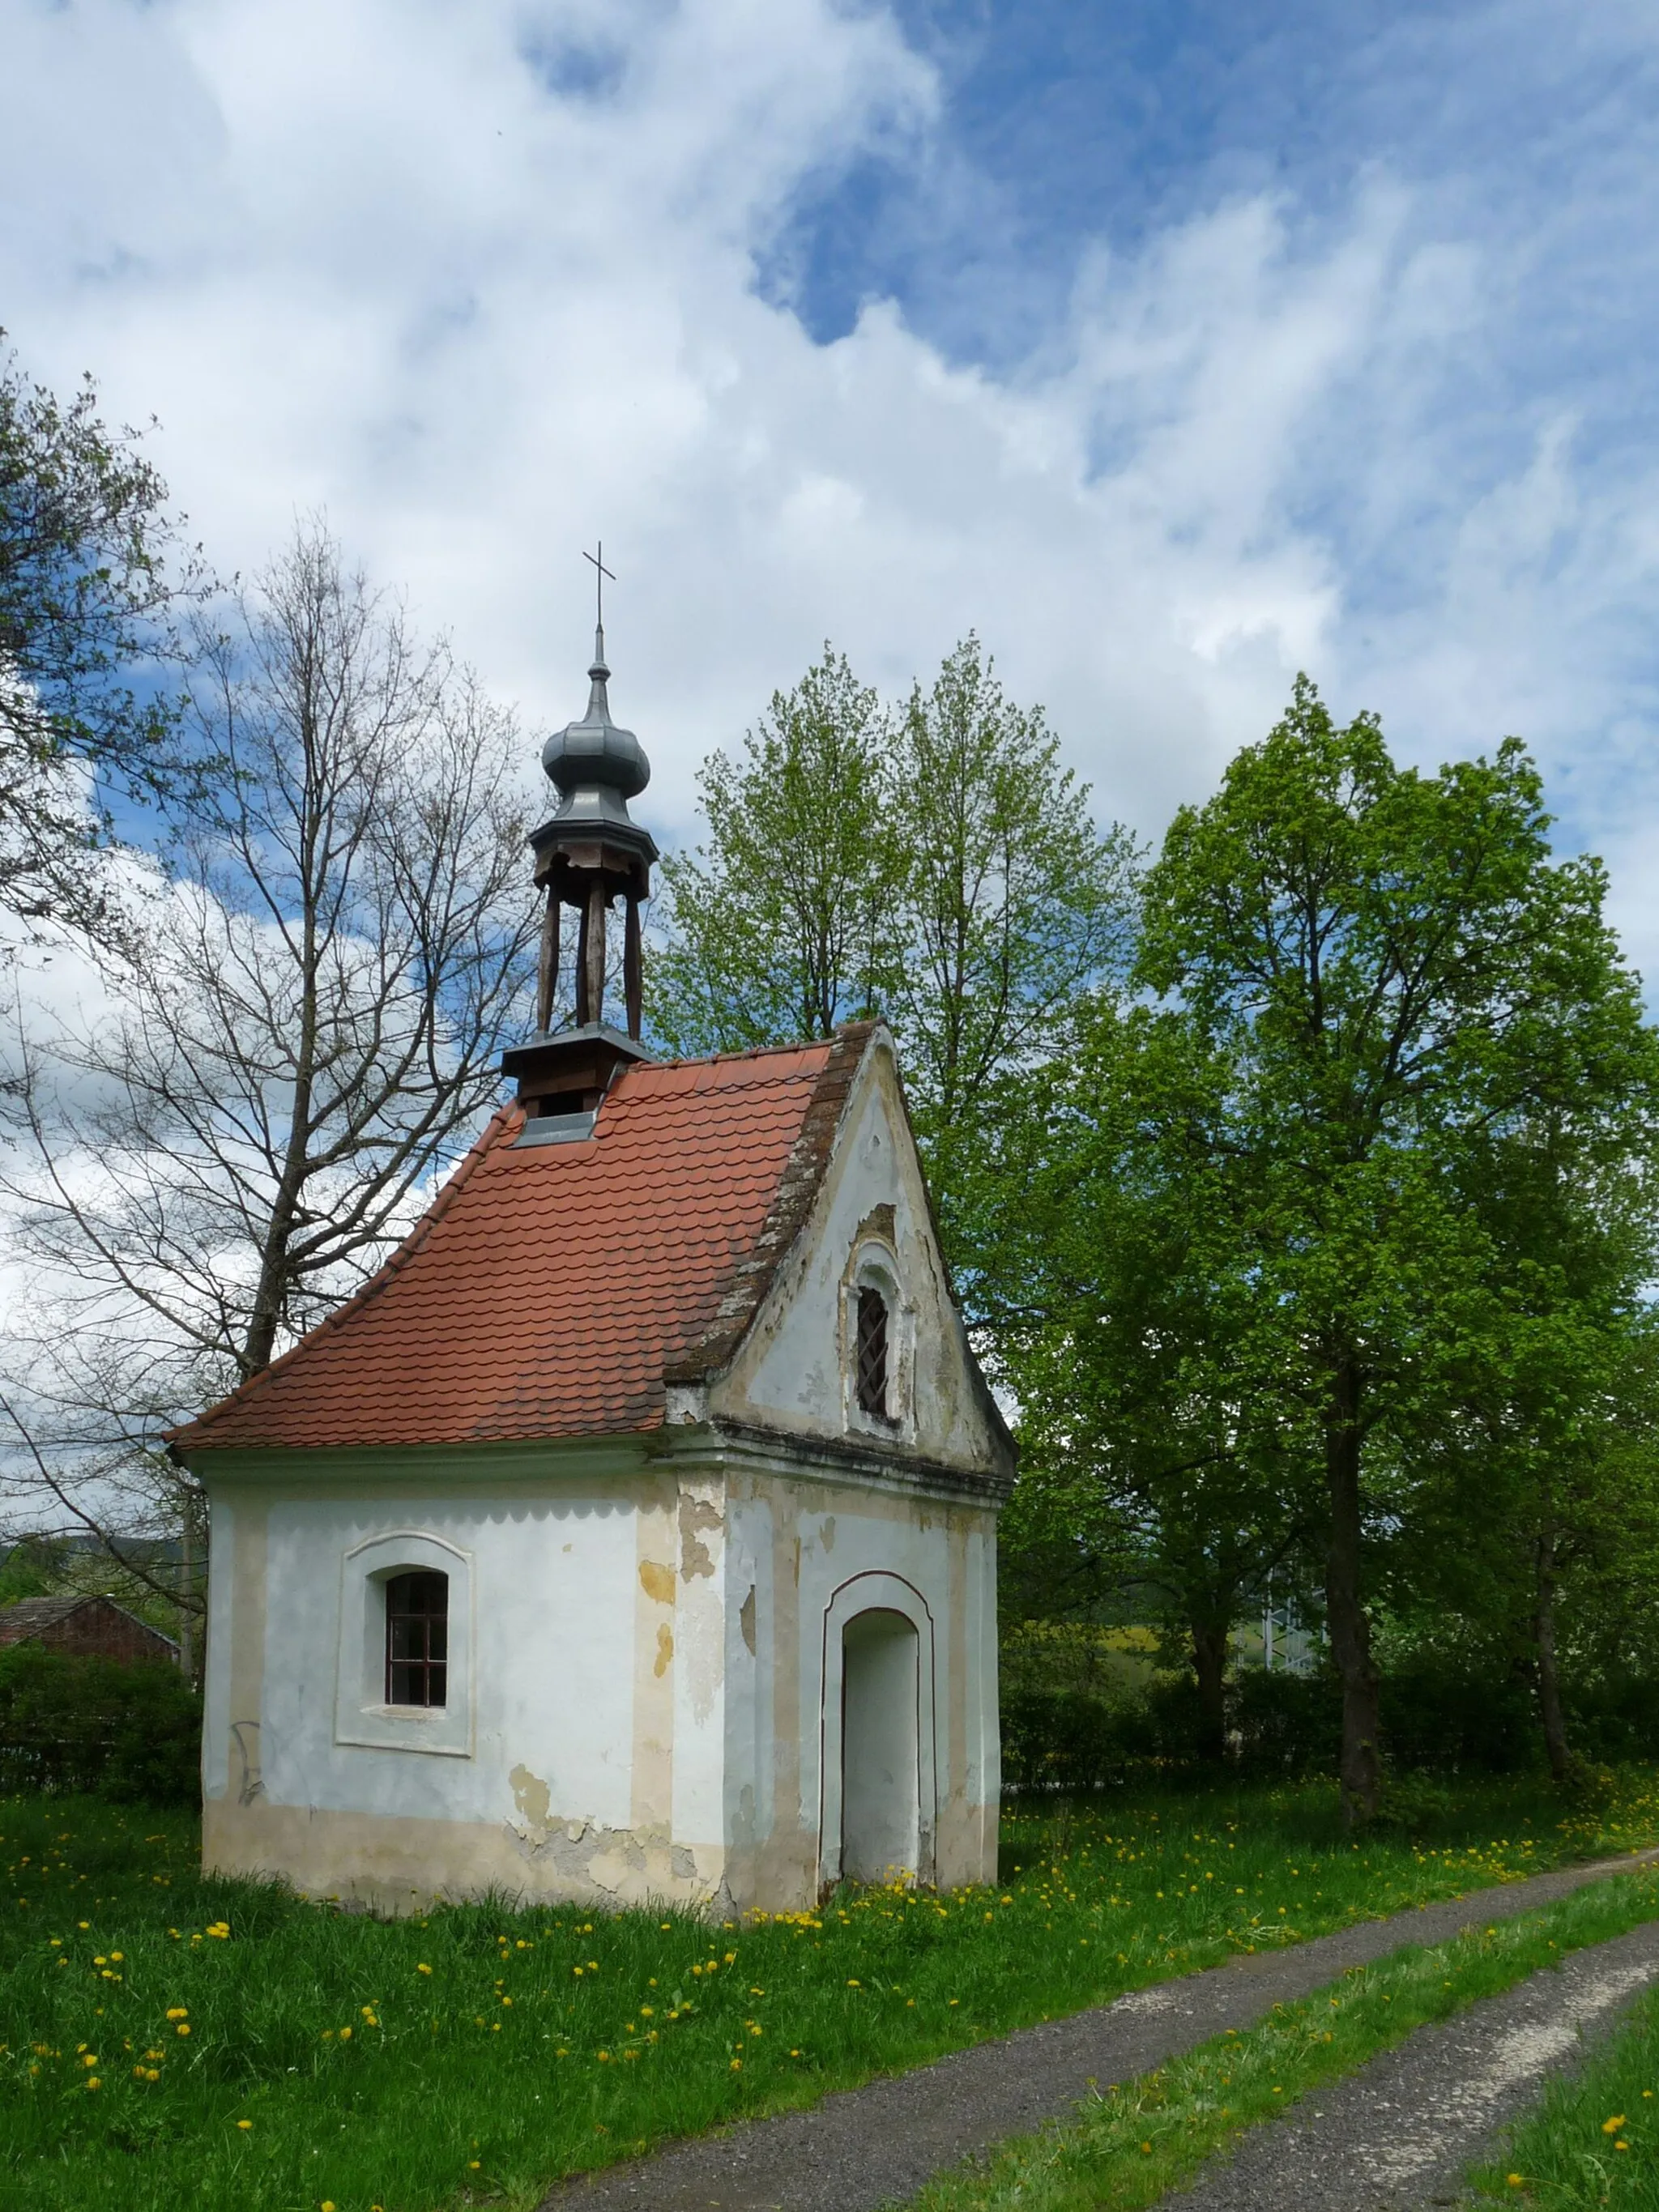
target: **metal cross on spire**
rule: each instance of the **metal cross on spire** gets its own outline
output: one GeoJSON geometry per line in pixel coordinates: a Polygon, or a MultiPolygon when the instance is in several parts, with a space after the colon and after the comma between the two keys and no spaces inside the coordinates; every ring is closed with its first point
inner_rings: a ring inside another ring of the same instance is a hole
{"type": "Polygon", "coordinates": [[[589,555],[583,550],[583,557],[596,569],[596,624],[602,635],[603,627],[603,582],[608,577],[613,581],[617,580],[614,573],[604,564],[602,541],[596,541],[596,553],[589,555]]]}

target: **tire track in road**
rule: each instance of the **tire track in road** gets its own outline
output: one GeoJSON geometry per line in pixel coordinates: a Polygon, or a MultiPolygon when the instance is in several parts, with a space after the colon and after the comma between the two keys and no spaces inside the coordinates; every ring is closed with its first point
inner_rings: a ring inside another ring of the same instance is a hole
{"type": "Polygon", "coordinates": [[[1460,2179],[1468,2166],[1495,2152],[1510,2126],[1533,2106],[1548,2081],[1575,2069],[1593,2044],[1611,2033],[1638,1994],[1659,1984],[1659,1923],[1650,1923],[1580,1952],[1446,2021],[1419,2028],[1398,2045],[1242,2137],[1233,2154],[1207,2167],[1193,2186],[1163,2198],[1158,2212],[1412,2212],[1464,2201],[1460,2179]]]}
{"type": "MultiPolygon", "coordinates": [[[[1353,1966],[1369,1964],[1406,1945],[1433,1945],[1570,1895],[1588,1884],[1659,1861],[1659,1850],[1569,1868],[1337,1930],[1282,1950],[1237,1957],[1226,1965],[1152,1985],[1107,2004],[978,2045],[913,2069],[826,2097],[810,2108],[746,2122],[555,2186],[539,2212],[871,2212],[909,2201],[933,2176],[1009,2137],[1069,2117],[1097,2082],[1130,2081],[1231,2028],[1245,2031],[1279,2005],[1304,1997],[1353,1966]]],[[[1328,2200],[1322,2212],[1343,2212],[1328,2200]]]]}

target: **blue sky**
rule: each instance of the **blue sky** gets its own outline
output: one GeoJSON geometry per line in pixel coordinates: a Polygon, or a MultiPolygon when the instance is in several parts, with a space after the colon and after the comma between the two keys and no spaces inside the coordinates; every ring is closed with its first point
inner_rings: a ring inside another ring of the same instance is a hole
{"type": "Polygon", "coordinates": [[[1270,719],[1306,665],[1340,712],[1375,706],[1401,752],[1428,763],[1521,732],[1542,758],[1566,840],[1606,853],[1620,921],[1644,968],[1659,974],[1659,471],[1652,360],[1659,331],[1659,13],[1621,0],[1460,5],[928,0],[0,0],[13,112],[0,141],[0,323],[50,379],[94,368],[122,413],[161,418],[157,453],[221,565],[255,567],[300,509],[324,505],[350,545],[541,720],[580,709],[587,591],[579,547],[602,534],[620,574],[611,619],[617,711],[639,729],[659,772],[644,810],[671,836],[693,826],[695,768],[830,636],[875,680],[896,688],[976,626],[1020,696],[1042,699],[1101,805],[1152,835],[1270,719]]]}

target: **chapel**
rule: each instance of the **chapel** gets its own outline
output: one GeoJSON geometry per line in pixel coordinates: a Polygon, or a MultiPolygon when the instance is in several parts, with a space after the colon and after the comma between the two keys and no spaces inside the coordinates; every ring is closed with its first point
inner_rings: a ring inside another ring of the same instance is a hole
{"type": "Polygon", "coordinates": [[[657,848],[628,810],[650,775],[638,739],[611,721],[602,628],[585,713],[544,750],[557,804],[531,842],[544,907],[535,1033],[502,1061],[514,1091],[386,1267],[295,1346],[170,1440],[208,1496],[211,1536],[204,1745],[204,1865],[394,1910],[489,1891],[610,1906],[668,1901],[725,1914],[810,1908],[841,1878],[953,1886],[995,1879],[999,1804],[995,1521],[1013,1479],[1013,1447],[954,1308],[890,1032],[870,1021],[789,1048],[663,1061],[642,1044],[640,915],[657,848]],[[623,1028],[606,1023],[607,929],[622,902],[623,1028]],[[564,937],[573,935],[574,1026],[553,1029],[564,937]]]}

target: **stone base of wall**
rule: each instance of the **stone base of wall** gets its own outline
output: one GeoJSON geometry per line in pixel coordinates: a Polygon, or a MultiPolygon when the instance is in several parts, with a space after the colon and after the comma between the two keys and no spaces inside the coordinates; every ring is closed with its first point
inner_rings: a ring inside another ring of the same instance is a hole
{"type": "Polygon", "coordinates": [[[721,1901],[721,1853],[714,1850],[670,1844],[664,1837],[558,1820],[544,1829],[255,1803],[245,1807],[227,1798],[207,1801],[204,1808],[204,1871],[283,1880],[302,1893],[359,1902],[382,1912],[402,1913],[495,1892],[535,1904],[572,1903],[611,1911],[658,1903],[702,1911],[721,1901]]]}
{"type": "MultiPolygon", "coordinates": [[[[351,1901],[389,1915],[411,1912],[491,1893],[520,1899],[526,1905],[573,1904],[609,1911],[662,1905],[726,1918],[751,1910],[775,1913],[809,1910],[817,1903],[816,1839],[804,1836],[746,1852],[673,1844],[659,1832],[607,1829],[583,1822],[555,1820],[542,1827],[443,1820],[237,1802],[226,1796],[204,1805],[204,1871],[283,1881],[305,1895],[351,1901]]],[[[939,1887],[995,1881],[996,1808],[946,1808],[938,1827],[939,1887]]]]}

